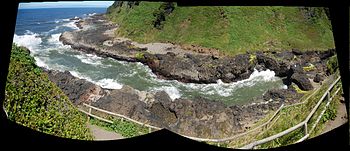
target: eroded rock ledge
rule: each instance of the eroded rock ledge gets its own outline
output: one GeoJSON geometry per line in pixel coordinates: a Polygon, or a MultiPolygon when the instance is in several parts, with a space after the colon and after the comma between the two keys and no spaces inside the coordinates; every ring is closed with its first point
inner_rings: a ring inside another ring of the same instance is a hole
{"type": "Polygon", "coordinates": [[[254,100],[255,104],[236,105],[228,106],[217,100],[210,100],[203,98],[196,98],[192,99],[180,98],[172,101],[164,91],[155,93],[139,91],[125,85],[122,89],[114,90],[104,89],[87,81],[73,77],[69,72],[47,71],[51,80],[57,84],[68,96],[77,107],[85,102],[106,110],[125,115],[136,120],[160,127],[166,128],[178,133],[196,137],[211,138],[221,138],[230,136],[243,131],[253,123],[265,116],[268,111],[275,110],[283,103],[291,104],[298,101],[301,95],[290,84],[295,83],[301,90],[312,90],[315,82],[321,82],[328,73],[326,65],[327,59],[336,53],[333,49],[326,51],[301,51],[297,50],[285,51],[272,51],[266,52],[260,51],[238,55],[231,57],[211,53],[207,54],[186,50],[173,44],[156,43],[148,44],[139,44],[130,40],[114,36],[113,31],[117,29],[117,25],[107,22],[103,15],[96,15],[89,19],[77,21],[80,30],[64,33],[60,37],[60,41],[71,46],[72,48],[104,57],[109,57],[120,60],[134,62],[141,62],[150,67],[159,78],[198,83],[214,83],[220,79],[224,82],[234,82],[248,78],[255,68],[260,71],[269,69],[275,72],[277,76],[284,78],[284,83],[288,85],[288,89],[276,89],[270,90],[261,97],[254,100]],[[266,102],[271,99],[275,101],[266,102]]]}
{"type": "MultiPolygon", "coordinates": [[[[166,92],[163,91],[151,93],[152,92],[139,91],[125,85],[120,89],[112,90],[103,88],[88,81],[74,77],[68,71],[62,72],[54,70],[44,70],[48,75],[50,80],[57,84],[75,105],[79,107],[84,103],[90,104],[106,110],[124,115],[136,120],[160,127],[165,128],[178,133],[196,137],[215,138],[221,138],[230,136],[243,131],[256,121],[265,116],[268,111],[275,110],[283,103],[289,100],[282,99],[272,102],[267,102],[262,98],[253,104],[227,106],[218,100],[210,100],[203,98],[196,98],[191,100],[183,98],[176,99],[172,101],[166,92]]],[[[296,100],[301,96],[293,95],[289,99],[296,100]]],[[[271,96],[266,96],[266,99],[271,98],[271,96]]],[[[269,95],[274,94],[272,91],[269,95]]]]}
{"type": "Polygon", "coordinates": [[[150,67],[153,72],[160,78],[172,80],[176,80],[187,83],[215,83],[220,79],[224,82],[233,82],[249,78],[254,69],[263,70],[269,69],[275,72],[277,76],[285,78],[284,83],[289,86],[293,82],[302,90],[313,90],[312,81],[321,82],[323,77],[327,75],[326,60],[335,54],[335,50],[331,49],[326,51],[301,51],[297,50],[275,51],[270,51],[266,52],[260,51],[232,56],[215,55],[211,53],[202,53],[186,50],[177,45],[161,43],[140,44],[124,38],[117,37],[113,34],[118,26],[110,22],[105,19],[104,15],[96,15],[88,19],[78,22],[82,29],[70,32],[65,32],[60,36],[60,40],[65,44],[69,45],[73,48],[88,53],[93,53],[99,56],[106,57],[110,57],[119,60],[134,62],[141,62],[150,67]]]}

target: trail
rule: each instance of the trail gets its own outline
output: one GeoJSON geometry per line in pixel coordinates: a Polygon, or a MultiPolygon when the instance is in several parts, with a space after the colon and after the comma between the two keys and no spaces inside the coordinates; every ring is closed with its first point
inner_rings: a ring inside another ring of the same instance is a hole
{"type": "MultiPolygon", "coordinates": [[[[322,134],[326,133],[344,124],[348,121],[348,117],[347,115],[345,102],[342,102],[338,104],[337,109],[337,114],[335,119],[333,120],[331,120],[327,122],[323,131],[322,134]]],[[[344,101],[344,98],[343,99],[344,101]]]]}
{"type": "Polygon", "coordinates": [[[120,134],[114,132],[108,131],[102,128],[95,125],[87,124],[89,125],[87,125],[91,132],[94,138],[94,140],[98,141],[107,140],[112,140],[123,139],[124,137],[120,134]]]}

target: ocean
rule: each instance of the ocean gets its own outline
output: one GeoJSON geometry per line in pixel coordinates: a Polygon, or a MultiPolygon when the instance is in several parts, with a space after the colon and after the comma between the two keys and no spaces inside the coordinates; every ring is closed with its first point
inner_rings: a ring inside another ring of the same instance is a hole
{"type": "Polygon", "coordinates": [[[15,28],[14,43],[28,48],[35,59],[38,66],[50,69],[64,71],[69,71],[72,75],[89,81],[99,85],[104,88],[113,89],[120,89],[124,85],[128,85],[138,90],[145,91],[164,91],[168,93],[170,97],[174,100],[181,97],[185,98],[202,97],[218,101],[222,101],[227,104],[245,103],[253,98],[260,96],[265,93],[268,89],[277,88],[285,88],[280,78],[276,77],[274,72],[269,70],[263,71],[254,71],[252,75],[247,79],[241,81],[230,83],[224,83],[219,80],[215,83],[211,84],[206,84],[182,83],[175,80],[165,80],[159,79],[153,74],[149,68],[141,63],[133,63],[106,58],[99,57],[93,54],[87,54],[74,50],[70,46],[64,45],[59,41],[59,37],[63,32],[68,31],[79,30],[70,18],[78,17],[85,18],[92,15],[106,12],[106,8],[47,8],[43,9],[19,9],[15,28]]]}

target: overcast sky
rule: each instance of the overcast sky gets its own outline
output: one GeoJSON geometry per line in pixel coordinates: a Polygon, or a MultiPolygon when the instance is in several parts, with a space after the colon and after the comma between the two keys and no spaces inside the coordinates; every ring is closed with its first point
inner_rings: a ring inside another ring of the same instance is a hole
{"type": "Polygon", "coordinates": [[[70,8],[75,7],[73,8],[80,7],[107,7],[111,5],[115,1],[81,1],[65,2],[59,1],[57,2],[39,2],[21,3],[19,5],[19,9],[38,8],[70,8]]]}

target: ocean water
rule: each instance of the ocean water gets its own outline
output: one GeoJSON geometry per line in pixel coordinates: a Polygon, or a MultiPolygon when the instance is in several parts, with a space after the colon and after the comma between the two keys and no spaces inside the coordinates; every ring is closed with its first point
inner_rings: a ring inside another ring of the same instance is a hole
{"type": "Polygon", "coordinates": [[[102,58],[92,54],[86,54],[72,49],[70,46],[64,45],[59,41],[59,36],[65,31],[80,30],[75,26],[74,22],[68,19],[75,17],[85,18],[96,13],[104,13],[107,8],[51,8],[49,9],[20,9],[18,13],[14,38],[14,43],[29,48],[36,61],[37,65],[45,68],[63,71],[68,71],[74,76],[85,79],[99,85],[104,88],[115,89],[120,89],[124,85],[128,85],[136,89],[144,91],[164,91],[168,93],[170,97],[174,100],[181,97],[187,98],[191,98],[200,96],[218,101],[222,101],[227,104],[232,104],[246,102],[255,97],[260,96],[269,89],[274,88],[281,88],[285,87],[280,78],[276,77],[274,72],[269,70],[259,72],[255,70],[249,78],[241,81],[230,83],[224,83],[220,80],[212,84],[206,84],[182,83],[175,80],[166,80],[158,79],[151,71],[148,67],[140,63],[131,63],[123,61],[119,61],[109,58],[102,58]]]}

